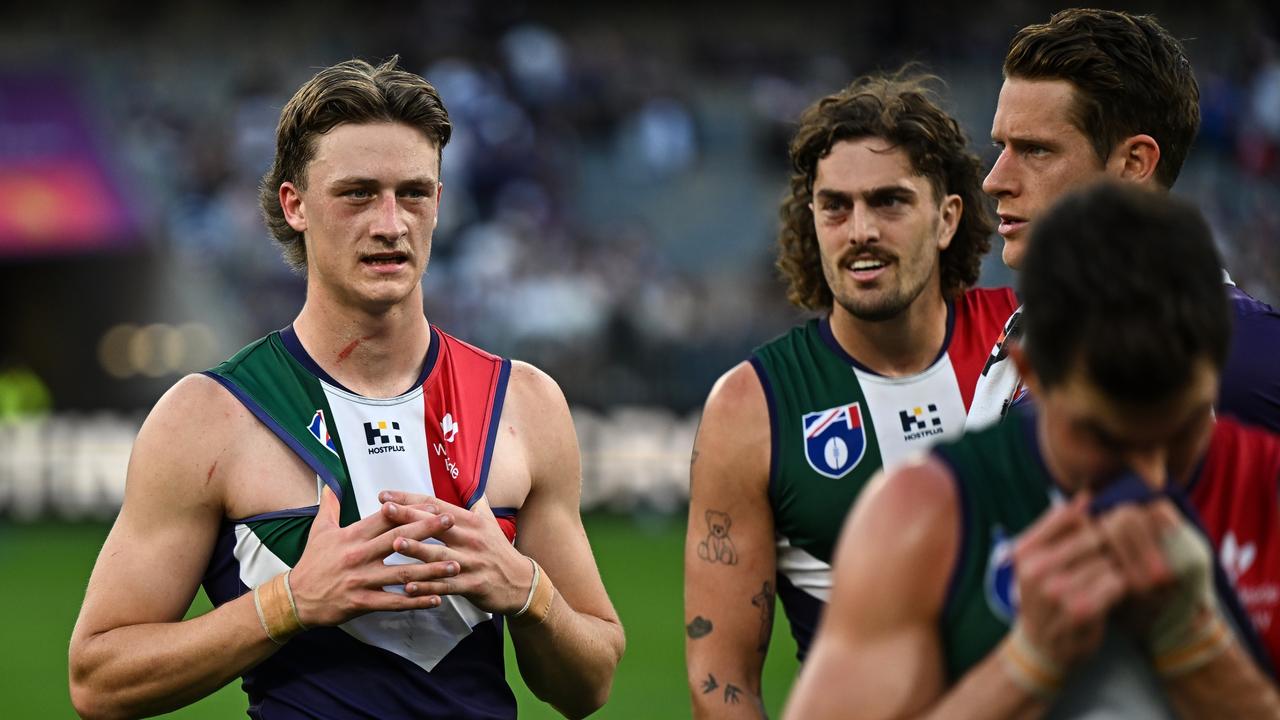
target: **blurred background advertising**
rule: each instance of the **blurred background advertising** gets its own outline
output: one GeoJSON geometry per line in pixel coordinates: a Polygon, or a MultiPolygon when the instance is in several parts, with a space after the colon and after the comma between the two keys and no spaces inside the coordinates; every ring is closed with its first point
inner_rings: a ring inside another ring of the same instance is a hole
{"type": "MultiPolygon", "coordinates": [[[[8,611],[48,617],[49,671],[29,658],[26,644],[0,643],[0,695],[53,698],[13,717],[66,717],[65,644],[96,551],[119,505],[131,441],[148,409],[182,375],[212,366],[250,341],[291,321],[304,300],[304,279],[287,268],[260,221],[257,184],[272,159],[277,114],[294,89],[322,67],[353,56],[377,61],[395,55],[438,87],[455,126],[443,163],[444,195],[425,287],[427,317],[446,331],[493,352],[535,363],[559,381],[573,408],[585,462],[583,503],[607,585],[628,572],[629,557],[659,547],[647,598],[613,593],[625,622],[631,602],[660,603],[652,633],[668,644],[651,659],[637,647],[625,664],[654,663],[650,681],[629,681],[626,668],[606,717],[652,717],[655,696],[677,717],[687,714],[681,655],[680,569],[688,459],[701,405],[715,378],[803,316],[788,306],[772,263],[779,201],[789,179],[786,145],[801,109],[860,74],[918,58],[949,84],[944,99],[987,164],[996,155],[987,140],[1007,42],[1018,27],[1046,19],[1058,5],[1035,1],[872,3],[557,3],[467,0],[303,3],[193,2],[99,4],[75,2],[0,5],[0,389],[0,577],[8,588],[37,583],[65,588],[66,608],[41,606],[42,592],[7,592],[8,611]]],[[[1236,284],[1275,306],[1280,300],[1280,12],[1268,3],[1226,1],[1204,7],[1167,2],[1127,4],[1123,9],[1155,13],[1185,44],[1201,82],[1203,126],[1174,192],[1193,198],[1207,214],[1236,284]]],[[[794,667],[789,640],[771,653],[767,705],[776,709],[794,667]]],[[[1010,284],[996,237],[984,267],[983,285],[1010,284]]],[[[243,713],[244,697],[233,684],[224,712],[243,713]]]]}

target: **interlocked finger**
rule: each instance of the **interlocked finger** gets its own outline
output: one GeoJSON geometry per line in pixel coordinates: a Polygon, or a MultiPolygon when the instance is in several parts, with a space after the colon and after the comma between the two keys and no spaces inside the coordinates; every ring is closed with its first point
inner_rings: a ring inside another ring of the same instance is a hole
{"type": "Polygon", "coordinates": [[[402,507],[398,513],[405,520],[411,517],[419,518],[403,524],[393,527],[365,544],[364,549],[368,559],[382,559],[395,552],[399,552],[398,546],[404,541],[412,541],[418,543],[428,538],[436,537],[453,525],[449,516],[438,516],[423,512],[410,514],[402,507]]]}
{"type": "Polygon", "coordinates": [[[416,562],[387,565],[371,574],[370,585],[384,587],[436,581],[445,581],[457,575],[459,571],[458,563],[452,560],[427,563],[416,562]]]}

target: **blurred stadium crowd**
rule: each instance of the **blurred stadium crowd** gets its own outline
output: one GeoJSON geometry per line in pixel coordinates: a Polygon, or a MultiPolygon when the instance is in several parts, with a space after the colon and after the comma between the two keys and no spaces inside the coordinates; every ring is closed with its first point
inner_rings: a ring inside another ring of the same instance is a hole
{"type": "MultiPolygon", "coordinates": [[[[794,119],[809,102],[867,71],[918,58],[948,82],[947,102],[984,155],[1005,46],[1014,28],[1046,19],[1056,4],[1008,0],[959,9],[944,2],[806,5],[800,15],[772,5],[652,3],[609,9],[586,3],[471,2],[203,3],[181,0],[106,8],[93,4],[13,4],[0,11],[0,82],[65,87],[129,221],[123,243],[30,250],[19,235],[0,233],[0,299],[16,321],[0,334],[0,370],[21,367],[45,379],[53,411],[144,411],[180,373],[212,365],[254,337],[287,324],[303,302],[304,280],[287,269],[269,240],[257,209],[257,183],[273,154],[274,123],[288,92],[321,66],[352,56],[377,59],[393,55],[437,85],[454,121],[454,138],[445,151],[443,205],[426,286],[428,318],[456,335],[496,352],[534,362],[558,378],[573,405],[599,414],[621,406],[646,406],[683,418],[698,408],[715,377],[796,319],[771,266],[776,209],[787,179],[786,145],[794,119]],[[110,371],[109,336],[122,325],[183,324],[208,342],[161,371],[131,379],[110,371]]],[[[1258,298],[1280,306],[1280,13],[1263,3],[1217,3],[1211,10],[1171,3],[1124,6],[1154,13],[1185,43],[1200,77],[1204,126],[1175,191],[1196,199],[1210,218],[1235,281],[1258,298]]],[[[0,107],[0,173],[39,152],[38,121],[0,107]]],[[[995,251],[983,272],[985,285],[1012,282],[995,251]]],[[[52,203],[48,214],[75,214],[75,206],[52,203]]]]}

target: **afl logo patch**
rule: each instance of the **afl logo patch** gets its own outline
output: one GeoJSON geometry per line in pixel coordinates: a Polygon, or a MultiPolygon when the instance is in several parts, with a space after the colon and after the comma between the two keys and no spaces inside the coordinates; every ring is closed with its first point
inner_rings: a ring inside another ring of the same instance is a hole
{"type": "Polygon", "coordinates": [[[817,473],[832,479],[840,479],[856,467],[864,455],[866,440],[859,404],[855,402],[821,411],[805,414],[802,418],[805,454],[808,463],[817,473]]]}

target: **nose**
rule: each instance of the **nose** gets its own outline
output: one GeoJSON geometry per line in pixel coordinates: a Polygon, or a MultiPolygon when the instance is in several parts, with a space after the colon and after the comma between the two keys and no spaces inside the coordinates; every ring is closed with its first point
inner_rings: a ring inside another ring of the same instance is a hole
{"type": "Polygon", "coordinates": [[[393,242],[407,234],[408,228],[394,191],[380,195],[377,200],[373,211],[374,215],[370,228],[370,232],[373,237],[388,242],[393,242]]]}
{"type": "Polygon", "coordinates": [[[877,219],[874,212],[863,202],[855,202],[851,210],[848,225],[848,240],[850,245],[858,245],[876,242],[879,240],[879,228],[877,219]]]}
{"type": "Polygon", "coordinates": [[[982,188],[985,193],[995,198],[1016,195],[1017,189],[1012,165],[1014,161],[1008,148],[1004,148],[1000,153],[982,184],[982,188]]]}
{"type": "Polygon", "coordinates": [[[1166,449],[1161,447],[1130,451],[1126,457],[1126,464],[1153,490],[1161,490],[1166,486],[1168,475],[1168,461],[1166,449]]]}

